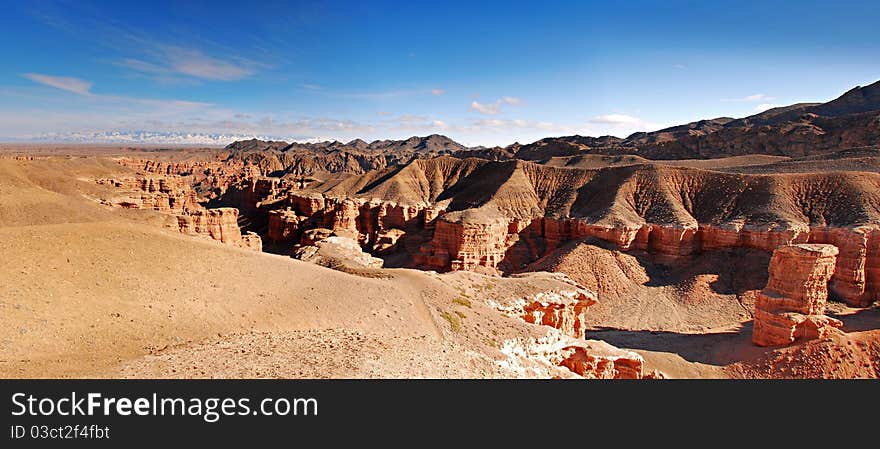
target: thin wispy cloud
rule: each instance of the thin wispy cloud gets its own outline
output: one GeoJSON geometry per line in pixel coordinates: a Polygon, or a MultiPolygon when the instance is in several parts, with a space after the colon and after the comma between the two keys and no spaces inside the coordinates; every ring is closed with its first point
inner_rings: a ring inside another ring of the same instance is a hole
{"type": "MultiPolygon", "coordinates": [[[[59,3],[50,1],[33,10],[34,16],[48,25],[66,32],[79,39],[91,41],[97,46],[108,48],[126,57],[109,62],[115,65],[123,67],[139,73],[149,75],[160,81],[168,81],[178,77],[214,81],[235,81],[251,76],[259,70],[267,68],[267,64],[238,56],[239,49],[218,44],[213,40],[190,34],[184,37],[161,34],[150,28],[140,28],[124,22],[103,17],[104,8],[82,2],[69,2],[59,3]]],[[[250,32],[242,32],[242,36],[251,36],[250,32]]]]}
{"type": "Polygon", "coordinates": [[[323,89],[322,86],[315,84],[303,84],[302,87],[303,88],[307,90],[321,90],[323,89]]]}
{"type": "Polygon", "coordinates": [[[723,102],[747,102],[751,103],[760,102],[765,102],[774,100],[777,98],[761,93],[753,94],[738,98],[724,98],[720,100],[723,102]]]}
{"type": "Polygon", "coordinates": [[[342,91],[330,89],[321,89],[320,92],[328,97],[345,99],[375,101],[382,101],[402,98],[432,95],[437,96],[442,95],[446,92],[441,89],[397,89],[370,91],[342,91]]]}
{"type": "Polygon", "coordinates": [[[21,76],[34,82],[81,95],[91,95],[92,83],[78,78],[72,77],[55,76],[33,73],[26,73],[21,76]]]}
{"type": "Polygon", "coordinates": [[[781,106],[781,105],[769,103],[763,103],[756,106],[753,109],[754,112],[759,113],[781,106]]]}
{"type": "Polygon", "coordinates": [[[489,129],[501,131],[508,131],[512,129],[531,129],[550,132],[566,132],[572,130],[572,127],[544,121],[536,121],[520,119],[513,119],[509,120],[499,119],[480,119],[472,122],[471,129],[485,130],[489,129]]]}
{"type": "Polygon", "coordinates": [[[598,135],[603,134],[621,137],[625,137],[634,132],[658,130],[663,126],[653,122],[636,116],[620,113],[613,113],[596,116],[588,120],[586,125],[583,129],[585,135],[598,135]]]}
{"type": "Polygon", "coordinates": [[[27,73],[22,76],[36,83],[77,94],[83,96],[84,104],[115,105],[122,105],[129,106],[136,105],[140,107],[157,108],[167,112],[185,111],[204,108],[212,106],[210,103],[172,99],[159,99],[135,97],[123,95],[103,94],[98,94],[91,92],[92,82],[75,77],[55,76],[33,73],[27,73]]]}
{"type": "Polygon", "coordinates": [[[643,122],[640,118],[624,114],[608,114],[606,115],[599,115],[589,120],[590,123],[599,124],[622,125],[632,125],[639,124],[643,122]]]}
{"type": "Polygon", "coordinates": [[[405,114],[391,119],[384,120],[377,128],[388,132],[429,133],[445,131],[451,128],[446,121],[426,116],[414,115],[405,114]]]}
{"type": "Polygon", "coordinates": [[[137,58],[124,58],[116,64],[138,72],[150,75],[173,76],[180,76],[213,81],[236,81],[247,77],[255,73],[262,65],[251,61],[243,60],[224,60],[206,54],[198,49],[173,46],[158,46],[147,51],[152,61],[147,61],[137,58]]]}
{"type": "Polygon", "coordinates": [[[470,104],[470,110],[486,115],[496,115],[502,112],[502,107],[505,105],[517,105],[521,104],[521,100],[515,97],[505,96],[492,103],[481,103],[475,100],[470,104]]]}
{"type": "Polygon", "coordinates": [[[683,64],[673,64],[672,67],[673,68],[680,70],[683,70],[687,68],[687,66],[683,64]]]}

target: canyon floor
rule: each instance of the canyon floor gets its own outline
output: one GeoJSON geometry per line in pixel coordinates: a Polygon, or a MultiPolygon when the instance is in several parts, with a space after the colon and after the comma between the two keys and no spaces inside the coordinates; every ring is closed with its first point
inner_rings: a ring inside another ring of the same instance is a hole
{"type": "MultiPolygon", "coordinates": [[[[752,293],[766,283],[766,253],[707,254],[676,272],[599,244],[579,245],[557,257],[543,258],[527,273],[511,276],[463,271],[444,272],[399,268],[341,270],[184,234],[167,227],[167,216],[159,211],[113,207],[95,200],[114,194],[113,187],[95,183],[95,179],[130,176],[135,171],[118,163],[118,158],[150,155],[144,149],[17,147],[0,152],[0,342],[0,376],[19,378],[117,377],[158,378],[339,378],[576,378],[563,351],[578,346],[614,360],[636,352],[643,360],[642,372],[669,378],[827,377],[877,377],[880,366],[880,312],[876,307],[852,308],[838,301],[829,304],[829,314],[843,321],[845,335],[778,348],[761,348],[751,343],[752,293]],[[585,314],[586,339],[572,339],[554,328],[528,322],[505,311],[506,302],[548,293],[579,291],[584,288],[604,292],[585,314]],[[566,265],[593,269],[566,270],[566,265]],[[752,272],[747,278],[730,273],[752,272]],[[570,277],[540,270],[566,272],[570,277]]],[[[742,158],[716,162],[715,169],[751,169],[775,159],[742,158]]],[[[170,157],[186,160],[202,150],[179,150],[170,157]]]]}

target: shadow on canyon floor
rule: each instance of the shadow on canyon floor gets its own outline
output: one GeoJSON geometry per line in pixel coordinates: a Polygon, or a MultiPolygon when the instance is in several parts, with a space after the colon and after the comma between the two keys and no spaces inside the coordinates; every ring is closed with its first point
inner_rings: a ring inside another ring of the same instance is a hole
{"type": "Polygon", "coordinates": [[[855,332],[871,330],[880,328],[880,305],[875,305],[871,307],[863,309],[859,309],[852,313],[843,313],[841,314],[829,312],[827,314],[832,317],[840,320],[844,323],[843,330],[847,332],[855,332]]]}
{"type": "Polygon", "coordinates": [[[752,329],[752,322],[748,321],[736,330],[703,334],[645,330],[622,330],[610,328],[600,328],[596,330],[587,332],[587,338],[603,340],[615,346],[630,349],[673,353],[677,354],[687,361],[719,366],[723,366],[740,361],[755,358],[771,349],[754,346],[751,341],[752,329]]]}
{"type": "MultiPolygon", "coordinates": [[[[587,332],[587,338],[603,340],[615,346],[629,349],[673,353],[677,354],[687,361],[719,366],[723,366],[742,361],[753,360],[779,347],[758,347],[751,342],[753,321],[743,322],[738,329],[701,334],[646,330],[624,330],[601,327],[587,332]]],[[[880,305],[850,313],[829,315],[844,322],[843,330],[847,332],[867,331],[880,328],[880,305]]]]}

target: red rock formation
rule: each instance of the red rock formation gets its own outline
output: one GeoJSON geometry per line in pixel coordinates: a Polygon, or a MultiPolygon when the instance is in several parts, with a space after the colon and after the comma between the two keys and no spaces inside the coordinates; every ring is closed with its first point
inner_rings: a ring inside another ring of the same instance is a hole
{"type": "Polygon", "coordinates": [[[356,201],[348,199],[341,200],[327,198],[326,205],[323,215],[323,227],[331,230],[340,235],[350,236],[362,240],[357,237],[359,233],[360,211],[360,206],[356,201]]]}
{"type": "Polygon", "coordinates": [[[608,354],[604,351],[597,351],[593,348],[578,345],[566,347],[559,351],[563,359],[558,364],[583,377],[597,379],[643,379],[643,359],[634,353],[617,349],[614,353],[608,354]]]}
{"type": "Polygon", "coordinates": [[[294,211],[303,216],[310,217],[321,211],[325,208],[325,200],[323,195],[314,193],[300,192],[289,192],[287,196],[287,202],[294,211]]]}
{"type": "Polygon", "coordinates": [[[219,208],[195,211],[189,214],[177,216],[178,230],[183,234],[204,236],[224,243],[257,250],[261,249],[261,242],[259,236],[252,233],[242,236],[238,223],[238,210],[234,208],[219,208]]]}
{"type": "Polygon", "coordinates": [[[835,246],[824,244],[798,244],[783,246],[775,250],[770,263],[769,272],[770,276],[766,288],[756,297],[753,341],[756,345],[765,346],[790,344],[798,339],[811,339],[820,338],[842,326],[840,321],[824,315],[828,292],[827,285],[833,274],[838,250],[835,246]]]}
{"type": "Polygon", "coordinates": [[[858,307],[867,307],[880,297],[880,229],[869,226],[850,228],[808,227],[788,228],[772,225],[761,227],[729,224],[725,226],[701,225],[690,227],[650,224],[639,227],[595,225],[581,219],[537,218],[527,226],[517,219],[499,222],[497,217],[476,223],[458,223],[443,217],[437,220],[433,239],[422,248],[418,263],[441,269],[459,269],[472,270],[479,265],[497,269],[503,260],[518,268],[538,259],[565,242],[590,237],[594,237],[616,244],[619,249],[647,251],[660,263],[674,264],[681,259],[703,251],[741,247],[758,249],[770,252],[781,246],[800,243],[815,243],[832,244],[841,249],[830,285],[832,293],[849,304],[858,307]]]}
{"type": "Polygon", "coordinates": [[[594,292],[579,285],[563,274],[555,274],[556,278],[571,285],[571,288],[545,290],[526,297],[501,297],[488,301],[488,305],[501,312],[514,317],[520,318],[529,323],[547,326],[557,329],[566,336],[581,340],[585,338],[586,320],[586,312],[589,307],[598,303],[597,296],[594,292]]]}
{"type": "Polygon", "coordinates": [[[433,240],[423,248],[417,263],[442,269],[463,270],[475,270],[478,266],[495,269],[504,258],[507,247],[506,241],[508,226],[507,222],[499,218],[482,221],[475,221],[468,218],[460,219],[450,219],[447,214],[436,220],[433,240]]]}
{"type": "Polygon", "coordinates": [[[121,158],[118,163],[133,169],[142,174],[149,175],[182,176],[186,178],[191,186],[196,186],[210,198],[223,193],[231,186],[248,178],[261,176],[262,174],[258,167],[245,163],[239,160],[218,157],[214,159],[182,162],[177,162],[121,158]]]}
{"type": "Polygon", "coordinates": [[[289,208],[284,210],[274,210],[269,212],[268,217],[268,238],[274,242],[297,241],[302,230],[300,226],[301,222],[304,221],[305,217],[298,216],[296,212],[289,208]]]}
{"type": "MultiPolygon", "coordinates": [[[[282,209],[268,211],[268,237],[274,241],[289,241],[307,244],[298,240],[304,231],[317,228],[326,229],[335,234],[352,238],[359,242],[363,247],[379,252],[386,252],[399,249],[398,241],[405,235],[407,230],[421,232],[433,224],[425,221],[425,217],[435,213],[436,209],[428,210],[421,206],[407,206],[396,203],[373,200],[326,197],[318,193],[289,190],[282,196],[276,194],[273,207],[285,207],[282,209]]],[[[266,204],[270,201],[257,195],[256,200],[257,204],[266,204]]]]}
{"type": "Polygon", "coordinates": [[[526,322],[548,326],[558,329],[567,335],[579,338],[585,338],[586,308],[598,303],[595,294],[581,289],[573,297],[557,294],[540,294],[523,306],[522,317],[526,322]]]}
{"type": "Polygon", "coordinates": [[[101,202],[119,207],[137,209],[146,209],[169,213],[182,213],[188,210],[195,210],[203,208],[198,201],[198,197],[186,181],[176,176],[138,176],[108,179],[99,179],[95,182],[100,185],[109,185],[121,191],[119,196],[111,198],[105,198],[101,202]]]}

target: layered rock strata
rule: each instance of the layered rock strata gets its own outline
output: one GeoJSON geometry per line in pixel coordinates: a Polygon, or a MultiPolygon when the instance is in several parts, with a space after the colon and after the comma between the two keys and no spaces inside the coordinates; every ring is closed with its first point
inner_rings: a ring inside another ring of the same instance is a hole
{"type": "Polygon", "coordinates": [[[586,312],[589,307],[598,303],[596,293],[578,286],[574,286],[569,290],[540,292],[531,297],[497,300],[489,304],[496,309],[508,315],[520,318],[529,323],[549,326],[558,330],[564,334],[582,340],[586,335],[586,312]]]}
{"type": "Polygon", "coordinates": [[[508,358],[501,363],[508,367],[526,372],[524,376],[528,377],[529,364],[541,363],[555,367],[564,368],[570,378],[605,379],[633,379],[662,378],[662,374],[655,372],[645,372],[644,359],[635,352],[615,347],[603,341],[575,339],[561,334],[553,329],[546,336],[524,340],[514,339],[505,341],[500,350],[508,358]]]}
{"type": "Polygon", "coordinates": [[[218,208],[214,209],[204,209],[177,216],[177,223],[178,229],[182,234],[204,236],[228,244],[260,251],[262,246],[260,237],[253,233],[242,234],[238,224],[239,211],[234,208],[218,208]]]}
{"type": "Polygon", "coordinates": [[[507,221],[495,219],[474,223],[454,219],[454,214],[446,214],[437,220],[433,239],[422,247],[416,259],[418,263],[442,270],[472,270],[479,266],[506,271],[520,268],[547,254],[565,242],[593,237],[615,244],[619,249],[651,252],[657,262],[671,264],[704,251],[742,247],[771,252],[779,246],[803,243],[832,244],[841,249],[829,287],[833,294],[853,306],[866,307],[880,298],[880,228],[869,226],[849,228],[811,227],[806,226],[787,228],[779,226],[695,225],[691,227],[651,224],[634,227],[622,226],[616,227],[591,224],[587,220],[573,218],[559,219],[540,217],[523,227],[522,220],[515,219],[507,221]]]}
{"type": "Polygon", "coordinates": [[[157,176],[135,176],[133,177],[109,178],[96,179],[96,184],[111,186],[121,192],[119,196],[104,199],[103,203],[124,208],[154,210],[167,213],[184,213],[188,210],[201,209],[197,194],[184,179],[174,176],[161,177],[157,176]]]}
{"type": "Polygon", "coordinates": [[[824,315],[828,293],[827,286],[835,269],[835,259],[839,252],[835,246],[824,244],[800,244],[782,246],[775,250],[771,259],[769,269],[769,279],[766,287],[756,296],[753,341],[758,346],[787,345],[797,340],[822,338],[843,325],[840,321],[824,315]]]}
{"type": "Polygon", "coordinates": [[[259,183],[254,183],[256,195],[250,204],[268,204],[282,209],[268,211],[268,237],[274,241],[297,243],[304,229],[325,228],[357,240],[365,249],[376,252],[404,251],[411,257],[413,265],[438,270],[485,270],[499,272],[515,271],[548,254],[566,242],[593,237],[615,244],[619,249],[649,252],[658,263],[674,264],[703,251],[742,247],[771,252],[779,246],[802,243],[822,243],[836,245],[841,250],[830,284],[830,293],[854,306],[865,307],[880,298],[880,226],[836,227],[797,225],[747,225],[735,222],[719,225],[694,223],[689,225],[676,224],[606,225],[591,223],[587,219],[541,217],[532,219],[512,218],[475,209],[446,213],[441,207],[421,205],[410,206],[388,201],[331,197],[312,192],[284,191],[283,186],[256,187],[259,183]],[[416,245],[400,245],[407,235],[416,232],[424,237],[424,243],[416,245]]]}

